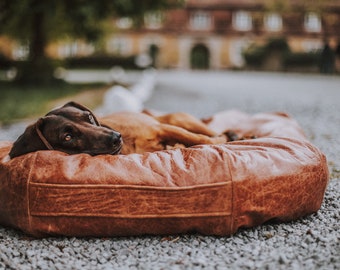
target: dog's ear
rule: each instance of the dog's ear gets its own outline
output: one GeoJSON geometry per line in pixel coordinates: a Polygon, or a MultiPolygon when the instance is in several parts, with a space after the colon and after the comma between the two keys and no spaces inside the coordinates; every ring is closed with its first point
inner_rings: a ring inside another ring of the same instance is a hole
{"type": "Polygon", "coordinates": [[[71,101],[61,106],[59,106],[55,108],[48,112],[45,116],[53,115],[55,114],[59,114],[60,110],[61,112],[63,108],[71,107],[79,109],[85,111],[89,111],[89,109],[88,109],[84,106],[73,101],[71,101]]]}
{"type": "Polygon", "coordinates": [[[85,106],[73,101],[71,101],[67,103],[63,106],[61,107],[74,107],[84,111],[90,111],[91,113],[91,110],[85,106]]]}
{"type": "Polygon", "coordinates": [[[93,113],[90,109],[85,106],[73,101],[71,101],[67,103],[62,107],[74,107],[79,109],[85,111],[89,112],[92,116],[94,123],[98,126],[100,126],[101,125],[94,114],[93,113]]]}
{"type": "Polygon", "coordinates": [[[43,119],[42,118],[37,121],[37,122],[33,124],[28,126],[25,130],[23,134],[19,136],[17,140],[14,142],[9,154],[10,157],[13,158],[27,153],[36,151],[46,149],[46,147],[43,143],[39,137],[37,133],[37,129],[39,129],[40,130],[43,123],[43,119]]]}
{"type": "Polygon", "coordinates": [[[67,103],[62,106],[63,107],[75,107],[81,109],[85,108],[84,107],[84,106],[76,102],[72,101],[71,101],[67,103]]]}

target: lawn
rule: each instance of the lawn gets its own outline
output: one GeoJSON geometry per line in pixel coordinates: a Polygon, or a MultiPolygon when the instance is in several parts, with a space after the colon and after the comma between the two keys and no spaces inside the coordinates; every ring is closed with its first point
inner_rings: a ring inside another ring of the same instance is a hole
{"type": "Polygon", "coordinates": [[[50,110],[55,107],[71,100],[82,103],[82,104],[91,108],[94,108],[101,103],[103,94],[108,86],[101,84],[91,84],[83,85],[65,84],[40,87],[28,86],[19,86],[9,82],[0,82],[0,126],[12,123],[13,122],[40,116],[45,114],[50,110]]]}

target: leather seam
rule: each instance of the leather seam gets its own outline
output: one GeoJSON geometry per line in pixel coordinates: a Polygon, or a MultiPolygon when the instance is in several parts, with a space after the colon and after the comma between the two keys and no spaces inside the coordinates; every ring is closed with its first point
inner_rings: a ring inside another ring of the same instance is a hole
{"type": "MultiPolygon", "coordinates": [[[[234,183],[232,174],[231,169],[231,164],[229,154],[227,157],[227,162],[229,174],[230,181],[231,187],[231,207],[230,212],[231,210],[230,217],[230,225],[229,230],[232,234],[234,231],[234,221],[235,217],[234,208],[234,183]]],[[[230,151],[229,148],[228,151],[230,151]]]]}
{"type": "Polygon", "coordinates": [[[33,170],[35,166],[37,157],[37,153],[35,152],[32,158],[31,163],[31,164],[27,179],[26,184],[27,209],[27,213],[28,223],[30,230],[32,230],[31,207],[31,200],[30,191],[31,181],[33,170]]]}
{"type": "Polygon", "coordinates": [[[72,218],[89,217],[96,217],[111,218],[134,219],[151,219],[174,218],[193,218],[212,217],[210,218],[219,217],[231,217],[230,213],[222,212],[201,213],[189,214],[153,214],[132,215],[112,214],[92,214],[94,213],[88,214],[84,213],[80,214],[63,212],[58,213],[42,212],[34,212],[33,211],[32,216],[45,217],[68,217],[72,218]]]}
{"type": "Polygon", "coordinates": [[[147,186],[133,185],[106,184],[64,184],[48,183],[30,182],[30,185],[33,187],[50,188],[63,189],[92,189],[90,190],[97,189],[115,189],[138,190],[146,190],[165,191],[169,192],[173,191],[174,192],[199,189],[214,188],[224,186],[231,184],[230,182],[221,182],[209,184],[205,184],[192,186],[178,187],[179,186],[173,187],[147,186]]]}

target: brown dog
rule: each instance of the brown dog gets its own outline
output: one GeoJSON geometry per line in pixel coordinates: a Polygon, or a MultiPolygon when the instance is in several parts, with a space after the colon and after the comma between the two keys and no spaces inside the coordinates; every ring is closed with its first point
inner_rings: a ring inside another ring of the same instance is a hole
{"type": "Polygon", "coordinates": [[[124,154],[150,152],[154,151],[167,149],[171,147],[185,146],[186,147],[201,144],[218,144],[227,142],[225,136],[215,136],[215,133],[209,130],[201,121],[190,116],[186,122],[185,114],[172,114],[162,118],[163,124],[154,117],[143,113],[135,113],[129,112],[117,113],[101,118],[99,122],[91,111],[85,107],[74,102],[69,102],[62,107],[49,112],[46,116],[41,118],[35,123],[27,127],[25,131],[15,142],[9,154],[11,158],[39,150],[53,149],[71,154],[82,153],[87,153],[91,155],[106,154],[124,154]],[[177,125],[166,124],[166,118],[173,123],[177,122],[177,125]],[[184,128],[190,125],[190,131],[184,128]],[[181,120],[176,120],[179,116],[181,120]]]}

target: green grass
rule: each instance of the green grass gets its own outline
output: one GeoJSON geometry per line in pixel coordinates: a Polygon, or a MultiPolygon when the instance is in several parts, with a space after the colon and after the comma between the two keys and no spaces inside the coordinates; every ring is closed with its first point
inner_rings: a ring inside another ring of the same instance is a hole
{"type": "MultiPolygon", "coordinates": [[[[0,81],[0,126],[12,123],[19,120],[31,118],[46,114],[47,111],[51,109],[53,102],[60,99],[65,101],[68,97],[73,100],[78,98],[73,98],[81,95],[86,92],[98,90],[98,93],[102,93],[103,85],[79,85],[63,84],[40,87],[28,86],[21,86],[8,82],[0,81]]],[[[94,102],[93,100],[89,100],[89,103],[94,102]]]]}

